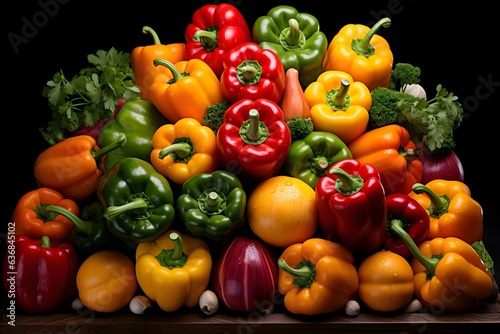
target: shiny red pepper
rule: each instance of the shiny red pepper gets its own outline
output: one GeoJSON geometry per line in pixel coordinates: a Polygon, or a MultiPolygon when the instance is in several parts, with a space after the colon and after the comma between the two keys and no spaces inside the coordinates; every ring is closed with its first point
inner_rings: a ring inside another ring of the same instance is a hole
{"type": "Polygon", "coordinates": [[[380,179],[380,175],[373,165],[366,163],[361,163],[355,159],[344,159],[332,165],[325,176],[319,179],[315,189],[318,220],[321,231],[327,239],[341,243],[351,250],[355,254],[361,257],[366,256],[382,248],[386,238],[387,218],[387,206],[385,192],[380,179]]]}
{"type": "Polygon", "coordinates": [[[15,294],[15,301],[23,310],[29,313],[46,313],[54,310],[65,302],[69,302],[76,294],[76,276],[78,268],[78,256],[74,247],[68,243],[59,243],[44,236],[40,239],[31,239],[25,236],[17,235],[11,239],[9,234],[7,240],[9,247],[5,256],[3,267],[3,281],[6,291],[15,294]]]}
{"type": "Polygon", "coordinates": [[[277,175],[285,161],[291,142],[291,133],[284,119],[284,114],[279,105],[269,99],[258,99],[254,101],[250,99],[243,99],[231,105],[225,112],[223,122],[217,132],[217,145],[221,155],[224,168],[233,172],[239,176],[258,180],[262,180],[277,175]]]}
{"type": "Polygon", "coordinates": [[[185,28],[185,38],[186,42],[185,49],[187,61],[194,58],[205,61],[219,78],[222,74],[224,57],[226,52],[231,49],[242,43],[252,41],[250,30],[246,20],[236,7],[227,3],[222,3],[217,5],[213,4],[204,5],[194,12],[191,23],[185,28]]]}
{"type": "Polygon", "coordinates": [[[228,101],[233,103],[241,99],[250,99],[255,100],[259,98],[265,98],[277,103],[279,103],[283,95],[286,84],[286,79],[285,70],[279,56],[273,51],[269,49],[263,49],[258,44],[251,42],[239,44],[228,53],[225,58],[224,63],[225,68],[220,79],[222,95],[228,101]]]}
{"type": "Polygon", "coordinates": [[[430,219],[426,210],[413,198],[406,194],[391,194],[386,196],[387,210],[388,217],[387,236],[385,243],[385,249],[398,254],[408,259],[413,256],[410,250],[400,237],[391,232],[391,226],[396,224],[406,231],[417,245],[423,242],[427,237],[430,225],[430,219]]]}

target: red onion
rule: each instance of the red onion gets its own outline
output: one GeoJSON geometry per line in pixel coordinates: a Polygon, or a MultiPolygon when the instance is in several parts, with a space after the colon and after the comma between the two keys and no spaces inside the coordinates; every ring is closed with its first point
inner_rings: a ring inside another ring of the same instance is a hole
{"type": "Polygon", "coordinates": [[[421,183],[425,184],[435,179],[439,179],[459,181],[464,182],[464,172],[462,164],[460,160],[454,151],[444,154],[433,154],[429,153],[424,150],[420,150],[420,160],[423,165],[423,175],[421,183]]]}
{"type": "Polygon", "coordinates": [[[259,311],[267,314],[272,312],[274,304],[274,296],[277,289],[278,273],[277,261],[268,246],[259,240],[247,237],[240,237],[235,238],[231,243],[225,246],[214,265],[212,279],[213,290],[225,306],[234,311],[240,311],[244,312],[259,311]]]}
{"type": "Polygon", "coordinates": [[[92,137],[97,141],[98,139],[99,134],[101,130],[108,122],[113,121],[120,110],[122,106],[126,101],[125,99],[121,98],[120,98],[115,108],[113,116],[111,119],[103,119],[99,120],[97,124],[93,126],[83,127],[82,127],[78,129],[72,133],[72,136],[84,135],[88,135],[92,137]]]}

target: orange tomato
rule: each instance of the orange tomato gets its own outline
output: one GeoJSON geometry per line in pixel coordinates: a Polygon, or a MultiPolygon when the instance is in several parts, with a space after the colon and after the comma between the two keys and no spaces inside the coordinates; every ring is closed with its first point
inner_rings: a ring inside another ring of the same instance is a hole
{"type": "Polygon", "coordinates": [[[134,296],[137,288],[137,282],[135,274],[135,267],[131,259],[126,255],[118,251],[110,250],[103,250],[90,255],[81,265],[78,270],[76,279],[79,296],[82,302],[88,309],[99,312],[114,312],[126,306],[134,296]]]}
{"type": "Polygon", "coordinates": [[[280,247],[285,247],[298,242],[303,242],[313,236],[318,226],[316,215],[315,192],[308,184],[298,178],[287,176],[278,175],[267,179],[258,184],[254,190],[250,193],[247,204],[247,216],[249,225],[254,234],[270,245],[280,247]]]}
{"type": "Polygon", "coordinates": [[[407,260],[399,254],[387,250],[383,250],[372,254],[365,258],[361,263],[358,269],[359,282],[358,295],[361,301],[365,303],[371,309],[377,311],[388,312],[400,310],[410,302],[414,293],[413,269],[407,260]]]}

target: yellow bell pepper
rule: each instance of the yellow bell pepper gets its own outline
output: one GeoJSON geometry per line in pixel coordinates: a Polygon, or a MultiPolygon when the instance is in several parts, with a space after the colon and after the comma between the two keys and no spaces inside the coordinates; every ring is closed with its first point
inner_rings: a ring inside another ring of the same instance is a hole
{"type": "Polygon", "coordinates": [[[314,130],[331,132],[336,135],[347,145],[366,131],[369,119],[369,115],[368,111],[371,107],[372,101],[371,93],[364,83],[354,80],[352,76],[344,71],[325,71],[313,82],[309,84],[304,93],[307,102],[310,107],[310,114],[314,126],[314,130]]]}
{"type": "Polygon", "coordinates": [[[136,249],[136,275],[139,286],[150,300],[156,302],[163,311],[169,312],[178,311],[182,306],[191,307],[197,306],[201,295],[207,288],[210,278],[212,267],[212,257],[208,246],[202,239],[193,237],[187,234],[183,235],[173,229],[165,232],[151,242],[139,243],[136,249]]]}
{"type": "Polygon", "coordinates": [[[185,61],[181,61],[174,64],[165,59],[156,59],[153,61],[155,66],[165,66],[170,70],[171,74],[160,73],[156,75],[150,89],[150,93],[151,101],[156,107],[172,124],[183,118],[193,118],[202,124],[202,117],[207,113],[206,108],[217,103],[221,102],[223,98],[219,80],[211,68],[204,61],[197,59],[193,59],[185,61]]]}
{"type": "Polygon", "coordinates": [[[338,70],[347,72],[357,81],[361,81],[367,86],[370,91],[379,86],[388,87],[390,82],[391,73],[393,65],[393,54],[387,41],[382,37],[374,33],[382,26],[388,27],[392,21],[385,17],[375,24],[371,29],[365,25],[357,24],[349,24],[342,27],[329,44],[328,50],[323,62],[323,71],[338,70]]]}
{"type": "Polygon", "coordinates": [[[166,124],[157,129],[152,138],[153,149],[151,152],[150,159],[152,164],[158,172],[179,185],[183,184],[187,179],[196,174],[212,172],[218,168],[219,164],[218,152],[216,136],[213,130],[206,126],[201,125],[198,121],[192,118],[182,118],[174,124],[166,124]]]}

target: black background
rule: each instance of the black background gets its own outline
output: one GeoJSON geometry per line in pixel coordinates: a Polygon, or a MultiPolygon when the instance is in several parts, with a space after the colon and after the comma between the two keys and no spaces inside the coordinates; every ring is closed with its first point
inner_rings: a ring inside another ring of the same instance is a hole
{"type": "MultiPolygon", "coordinates": [[[[385,15],[393,20],[391,27],[378,32],[389,41],[394,55],[394,62],[408,62],[422,69],[421,83],[431,97],[435,92],[435,87],[440,84],[457,95],[464,108],[464,121],[455,133],[457,147],[455,151],[461,159],[465,172],[465,182],[471,189],[472,195],[484,208],[484,240],[496,263],[496,272],[500,271],[499,230],[499,170],[497,161],[498,112],[500,81],[497,48],[498,23],[492,3],[484,0],[471,2],[459,7],[455,1],[431,1],[392,0],[363,2],[357,1],[273,1],[238,0],[229,2],[238,8],[251,27],[258,16],[265,15],[273,6],[285,4],[316,16],[324,32],[330,40],[343,25],[352,23],[370,25],[385,15]]],[[[162,43],[184,42],[184,31],[196,9],[205,4],[219,2],[203,1],[187,1],[179,2],[142,0],[129,2],[85,0],[31,0],[12,3],[9,10],[4,11],[4,53],[2,73],[4,91],[3,106],[3,164],[4,191],[0,220],[5,227],[19,198],[25,193],[36,188],[33,173],[33,164],[36,157],[47,146],[37,128],[46,126],[51,114],[41,90],[60,68],[69,76],[88,65],[86,56],[100,49],[107,50],[113,47],[120,51],[131,52],[135,47],[152,44],[151,37],[140,32],[144,25],[151,26],[158,34],[162,43]],[[8,37],[24,38],[24,42],[14,47],[8,37]]]]}

